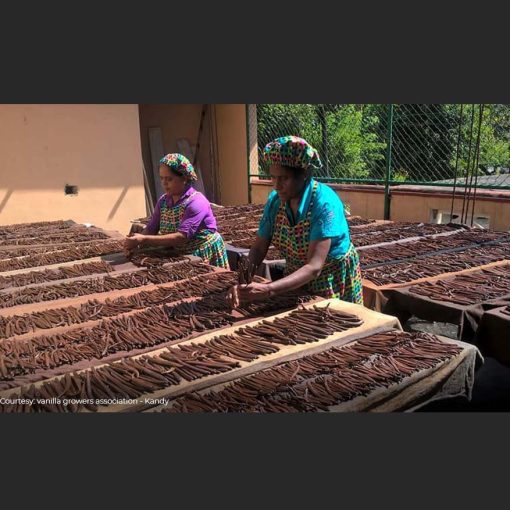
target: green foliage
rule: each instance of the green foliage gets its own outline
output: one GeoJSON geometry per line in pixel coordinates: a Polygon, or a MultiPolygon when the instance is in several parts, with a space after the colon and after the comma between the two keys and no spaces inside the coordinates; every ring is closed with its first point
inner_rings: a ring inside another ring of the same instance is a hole
{"type": "Polygon", "coordinates": [[[456,112],[451,110],[448,105],[433,104],[423,105],[404,104],[394,106],[393,142],[392,147],[392,167],[394,172],[408,176],[408,180],[428,180],[432,181],[450,177],[451,171],[450,163],[455,147],[454,131],[458,121],[456,112]]]}
{"type": "MultiPolygon", "coordinates": [[[[462,118],[461,135],[459,150],[458,177],[466,175],[469,165],[469,174],[476,163],[476,150],[478,134],[478,126],[480,125],[480,151],[478,165],[478,175],[486,174],[489,167],[497,169],[510,166],[510,105],[484,105],[480,124],[480,104],[464,105],[462,118]]],[[[451,166],[455,166],[457,152],[451,160],[451,166]]],[[[457,107],[459,117],[460,119],[460,105],[451,105],[457,107]]]]}
{"type": "MultiPolygon", "coordinates": [[[[277,137],[291,134],[305,138],[319,151],[324,164],[320,177],[350,180],[383,180],[385,175],[388,134],[388,105],[320,104],[259,104],[257,109],[258,123],[258,141],[260,151],[270,141],[277,137]]],[[[458,155],[460,174],[466,171],[470,137],[472,155],[475,146],[478,123],[478,105],[475,105],[474,127],[471,134],[472,105],[464,105],[460,140],[457,144],[461,104],[395,104],[392,131],[392,152],[391,179],[397,181],[433,181],[452,178],[455,173],[455,165],[458,155]]],[[[490,167],[510,167],[510,105],[485,105],[480,138],[480,173],[490,167]]],[[[262,173],[268,172],[262,160],[260,164],[262,173]]]]}
{"type": "MultiPolygon", "coordinates": [[[[291,134],[305,138],[308,142],[318,149],[324,164],[323,177],[352,178],[357,179],[369,177],[377,164],[384,161],[386,144],[379,117],[374,111],[373,104],[366,107],[359,105],[262,104],[258,106],[258,142],[261,149],[274,138],[291,134]]],[[[261,162],[261,170],[268,170],[261,162]]]]}

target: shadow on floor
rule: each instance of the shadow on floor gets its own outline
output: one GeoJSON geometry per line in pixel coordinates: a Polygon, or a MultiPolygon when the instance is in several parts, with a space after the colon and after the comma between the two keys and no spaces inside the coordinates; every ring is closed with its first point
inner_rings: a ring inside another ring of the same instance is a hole
{"type": "Polygon", "coordinates": [[[464,398],[457,398],[447,399],[431,403],[418,410],[418,412],[472,412],[476,411],[493,412],[510,412],[510,368],[503,365],[493,358],[485,358],[484,364],[476,371],[472,398],[471,402],[464,398]]]}
{"type": "MultiPolygon", "coordinates": [[[[503,365],[493,358],[485,357],[483,365],[476,370],[471,402],[462,397],[452,398],[430,403],[416,412],[510,412],[510,367],[503,365]]],[[[456,339],[457,334],[457,326],[445,323],[423,321],[413,317],[404,326],[405,331],[423,331],[456,339]]]]}

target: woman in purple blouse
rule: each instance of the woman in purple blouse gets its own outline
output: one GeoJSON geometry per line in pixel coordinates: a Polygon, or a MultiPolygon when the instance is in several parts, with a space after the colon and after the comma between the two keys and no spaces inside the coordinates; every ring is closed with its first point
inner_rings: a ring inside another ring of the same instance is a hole
{"type": "Polygon", "coordinates": [[[205,196],[193,188],[191,182],[197,180],[196,172],[188,159],[180,154],[175,153],[167,155],[160,160],[159,172],[162,185],[165,193],[158,201],[149,222],[141,234],[135,234],[125,239],[125,248],[128,252],[138,246],[149,246],[172,247],[178,248],[180,252],[196,255],[209,264],[228,269],[228,261],[224,242],[221,236],[217,231],[217,225],[209,202],[205,196]]]}

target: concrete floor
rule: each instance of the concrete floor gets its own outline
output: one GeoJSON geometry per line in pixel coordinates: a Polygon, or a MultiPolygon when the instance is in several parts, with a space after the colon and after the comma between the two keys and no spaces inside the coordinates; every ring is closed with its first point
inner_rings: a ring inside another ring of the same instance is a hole
{"type": "MultiPolygon", "coordinates": [[[[510,367],[503,365],[493,358],[485,357],[483,365],[476,370],[472,401],[459,397],[437,401],[421,408],[418,412],[473,412],[477,411],[494,412],[510,411],[510,367]]],[[[441,335],[455,339],[457,334],[457,327],[452,324],[423,321],[412,317],[404,326],[405,331],[423,331],[441,335]]]]}
{"type": "Polygon", "coordinates": [[[418,411],[422,412],[473,412],[477,411],[492,412],[497,412],[510,411],[510,368],[502,365],[496,360],[492,358],[485,358],[484,364],[479,368],[475,374],[475,380],[473,388],[472,401],[460,397],[438,401],[425,406],[418,411]]]}

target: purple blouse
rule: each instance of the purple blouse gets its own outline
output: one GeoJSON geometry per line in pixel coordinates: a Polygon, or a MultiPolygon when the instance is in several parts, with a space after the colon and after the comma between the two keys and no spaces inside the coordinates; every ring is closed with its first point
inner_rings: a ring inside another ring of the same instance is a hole
{"type": "MultiPolygon", "coordinates": [[[[178,231],[185,235],[189,239],[194,237],[198,231],[205,229],[216,231],[217,227],[216,221],[212,211],[210,203],[206,197],[198,191],[186,204],[185,209],[178,231]]],[[[148,234],[154,235],[158,233],[160,228],[160,217],[161,205],[164,199],[168,207],[173,207],[180,204],[196,191],[191,185],[181,196],[179,200],[174,204],[172,197],[166,194],[161,196],[155,206],[154,211],[147,225],[146,229],[148,234]]]]}

